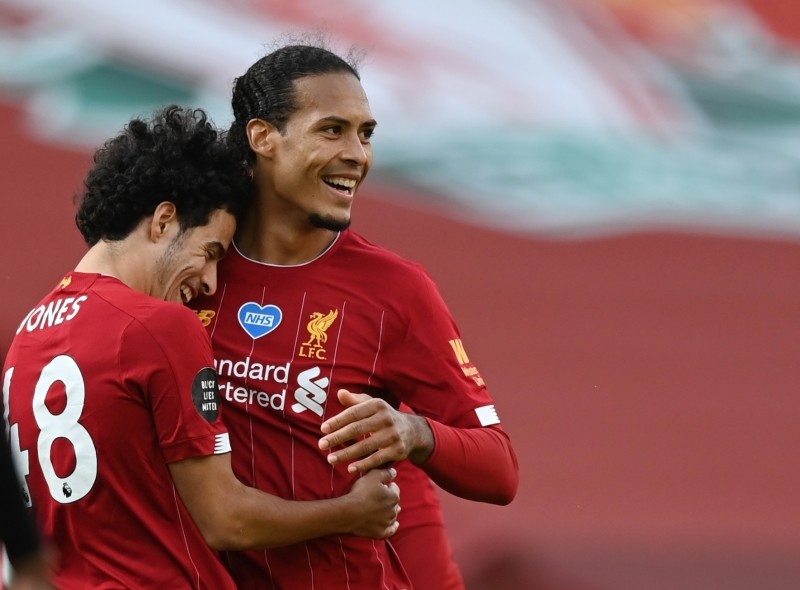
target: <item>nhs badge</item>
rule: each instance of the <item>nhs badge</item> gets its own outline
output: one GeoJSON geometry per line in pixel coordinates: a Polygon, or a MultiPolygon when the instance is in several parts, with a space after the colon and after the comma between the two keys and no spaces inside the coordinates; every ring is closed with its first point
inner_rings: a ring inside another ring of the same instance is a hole
{"type": "Polygon", "coordinates": [[[253,339],[257,339],[275,330],[282,320],[282,311],[276,305],[268,305],[262,306],[254,302],[248,302],[241,306],[238,312],[238,320],[244,331],[248,333],[253,339]]]}

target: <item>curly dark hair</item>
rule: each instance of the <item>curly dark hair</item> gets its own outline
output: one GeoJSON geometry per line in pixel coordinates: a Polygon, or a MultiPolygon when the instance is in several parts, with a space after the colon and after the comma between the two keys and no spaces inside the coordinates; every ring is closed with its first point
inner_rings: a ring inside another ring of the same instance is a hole
{"type": "Polygon", "coordinates": [[[254,195],[254,188],[244,164],[227,146],[223,135],[211,122],[204,110],[171,105],[157,111],[149,121],[137,118],[130,121],[119,135],[109,140],[94,155],[94,164],[84,182],[85,190],[77,199],[76,223],[88,245],[92,246],[101,240],[114,241],[126,238],[143,219],[153,214],[159,202],[169,201],[175,205],[182,231],[208,223],[214,210],[223,209],[240,218],[254,195]]]}
{"type": "Polygon", "coordinates": [[[228,134],[228,145],[238,152],[241,159],[252,164],[255,158],[246,135],[246,124],[253,119],[262,119],[270,123],[283,133],[289,118],[297,108],[293,82],[307,76],[341,72],[351,74],[360,80],[357,64],[359,58],[355,50],[351,50],[346,60],[326,48],[312,45],[298,44],[281,47],[256,61],[242,76],[235,79],[232,100],[234,120],[228,134]]]}

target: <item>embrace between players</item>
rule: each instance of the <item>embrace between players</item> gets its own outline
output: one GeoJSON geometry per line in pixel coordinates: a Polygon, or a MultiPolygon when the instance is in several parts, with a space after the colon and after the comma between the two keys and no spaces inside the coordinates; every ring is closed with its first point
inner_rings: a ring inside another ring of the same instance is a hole
{"type": "Polygon", "coordinates": [[[135,119],[96,153],[75,218],[89,252],[22,321],[4,364],[4,406],[24,490],[45,538],[55,548],[51,579],[55,587],[251,589],[456,590],[465,587],[453,558],[435,488],[475,501],[507,505],[518,489],[518,462],[481,376],[468,358],[452,316],[427,271],[349,230],[352,203],[372,164],[371,138],[376,126],[355,63],[315,45],[286,45],[260,59],[235,81],[232,101],[234,121],[228,133],[219,133],[200,109],[165,108],[149,120],[135,119]]]}

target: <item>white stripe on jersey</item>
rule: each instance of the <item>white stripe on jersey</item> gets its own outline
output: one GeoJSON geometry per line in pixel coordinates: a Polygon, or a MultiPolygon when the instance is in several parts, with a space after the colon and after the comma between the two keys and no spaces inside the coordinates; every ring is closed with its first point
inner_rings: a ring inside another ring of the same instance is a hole
{"type": "Polygon", "coordinates": [[[501,423],[494,405],[487,405],[475,409],[476,414],[482,426],[487,426],[501,423]]]}
{"type": "Polygon", "coordinates": [[[231,452],[231,447],[229,438],[229,434],[228,432],[216,435],[215,439],[215,443],[214,454],[222,454],[226,453],[231,452]]]}

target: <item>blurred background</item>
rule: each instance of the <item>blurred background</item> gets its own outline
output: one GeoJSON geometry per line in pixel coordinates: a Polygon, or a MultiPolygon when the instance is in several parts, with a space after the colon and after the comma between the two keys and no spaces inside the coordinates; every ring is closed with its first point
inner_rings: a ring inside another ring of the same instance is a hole
{"type": "Polygon", "coordinates": [[[800,588],[800,273],[800,5],[792,0],[417,0],[389,1],[261,0],[0,0],[0,105],[3,251],[0,350],[5,351],[21,318],[86,250],[73,223],[73,202],[95,148],[133,116],[170,102],[206,107],[218,125],[228,126],[231,81],[286,36],[324,30],[333,48],[345,52],[354,44],[367,54],[360,70],[379,126],[374,142],[376,165],[355,209],[354,228],[369,238],[425,265],[436,279],[462,330],[466,348],[491,390],[520,458],[522,483],[516,502],[502,509],[442,495],[451,535],[469,590],[786,590],[800,588]]]}

